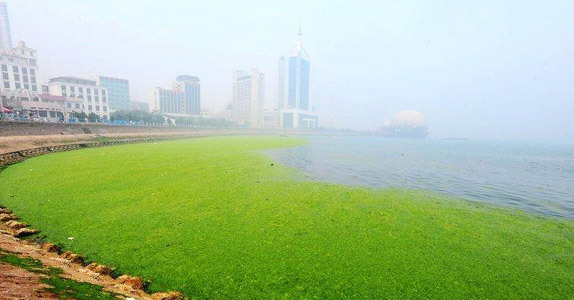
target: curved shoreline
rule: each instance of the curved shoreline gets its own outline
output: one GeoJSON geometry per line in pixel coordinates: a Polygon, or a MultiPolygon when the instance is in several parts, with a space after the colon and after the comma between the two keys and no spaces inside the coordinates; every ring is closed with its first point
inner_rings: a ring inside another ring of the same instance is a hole
{"type": "MultiPolygon", "coordinates": [[[[205,163],[197,168],[186,171],[198,176],[197,184],[207,185],[205,195],[199,191],[191,198],[179,199],[164,195],[153,201],[141,198],[139,192],[132,200],[120,201],[118,205],[128,205],[129,213],[109,211],[111,202],[105,205],[106,209],[102,211],[98,208],[90,205],[90,213],[96,217],[103,212],[115,224],[122,227],[124,233],[130,233],[131,224],[138,220],[132,218],[141,216],[144,223],[151,219],[165,227],[167,236],[160,235],[156,226],[140,224],[136,228],[153,235],[154,241],[136,241],[139,251],[145,251],[141,255],[147,254],[154,249],[160,249],[182,251],[190,251],[185,241],[197,239],[197,235],[177,237],[181,234],[200,228],[207,230],[203,233],[212,238],[222,239],[226,243],[213,245],[221,248],[210,248],[212,252],[230,248],[225,254],[225,265],[217,266],[215,270],[227,270],[227,266],[253,265],[259,267],[251,272],[268,270],[259,275],[265,279],[274,269],[267,270],[263,267],[271,267],[264,261],[262,265],[249,262],[253,259],[251,255],[236,257],[235,253],[243,253],[242,245],[247,244],[250,251],[257,255],[268,255],[287,264],[295,273],[290,276],[300,276],[322,268],[313,267],[313,261],[335,274],[343,271],[336,266],[341,263],[357,273],[357,280],[343,276],[338,279],[346,278],[351,288],[353,283],[360,286],[365,284],[360,273],[367,273],[377,270],[390,273],[385,276],[400,279],[395,286],[383,281],[374,281],[390,289],[409,283],[409,277],[403,278],[400,270],[406,268],[414,274],[423,272],[420,265],[406,263],[410,261],[421,262],[423,267],[430,263],[428,270],[457,268],[471,274],[477,273],[476,269],[484,269],[484,264],[507,268],[516,255],[523,254],[527,257],[533,255],[532,251],[539,249],[540,245],[533,243],[539,239],[536,233],[548,235],[553,238],[549,240],[542,239],[537,244],[557,243],[558,249],[572,249],[571,241],[565,244],[553,239],[564,238],[558,229],[571,230],[573,223],[541,220],[537,218],[479,207],[475,208],[472,204],[459,203],[455,205],[447,205],[446,201],[436,197],[419,197],[423,194],[386,191],[382,193],[369,189],[339,187],[334,185],[307,182],[295,183],[285,178],[277,182],[273,178],[284,178],[283,166],[269,167],[269,160],[261,156],[248,154],[242,147],[235,152],[227,149],[243,139],[264,144],[251,148],[262,148],[275,145],[271,143],[264,143],[268,138],[237,138],[232,140],[222,138],[204,139],[200,142],[184,141],[170,142],[168,146],[147,144],[143,148],[154,151],[148,156],[136,157],[132,165],[141,167],[121,171],[127,174],[140,171],[147,166],[139,164],[153,158],[154,166],[167,170],[150,174],[141,174],[144,181],[140,183],[141,188],[146,188],[143,194],[150,195],[148,180],[159,179],[164,175],[179,178],[180,174],[171,174],[178,170],[177,165],[183,164],[187,166],[189,162],[205,163]],[[290,247],[273,248],[275,252],[267,252],[266,248],[259,245],[267,245],[268,241],[287,246],[286,242],[294,243],[295,259],[283,256],[290,247]],[[219,191],[211,189],[210,182],[205,179],[217,178],[226,171],[231,181],[224,181],[230,184],[237,184],[237,186],[219,186],[219,191]],[[228,192],[242,190],[248,184],[258,191],[255,193],[248,192],[235,201],[228,192]],[[518,236],[511,233],[516,230],[524,236],[520,243],[526,243],[526,249],[516,248],[507,242],[518,236]],[[194,226],[179,232],[172,231],[180,228],[176,221],[180,219],[186,224],[186,217],[193,221],[194,226]],[[369,260],[376,258],[361,252],[371,248],[382,258],[367,264],[361,258],[369,260]],[[183,153],[178,152],[192,145],[204,145],[200,150],[183,153]],[[160,209],[163,203],[173,208],[167,211],[163,210],[166,215],[156,214],[155,210],[160,209]],[[335,255],[333,259],[321,256],[318,261],[316,256],[325,251],[335,255]],[[427,255],[434,253],[440,264],[435,266],[427,255]],[[206,167],[214,168],[213,173],[207,169],[204,179],[198,172],[206,167]],[[186,216],[173,213],[180,211],[182,206],[186,206],[186,216]],[[236,223],[253,226],[253,230],[243,227],[235,228],[236,223]],[[233,177],[231,171],[237,168],[239,178],[233,177]],[[220,154],[232,154],[221,162],[220,154]],[[208,195],[209,201],[194,204],[208,195]],[[188,159],[173,165],[169,163],[179,159],[188,159]],[[207,210],[200,208],[206,205],[217,205],[207,210]],[[502,257],[493,256],[497,251],[502,251],[502,257]],[[204,214],[210,217],[207,223],[203,222],[204,214]],[[141,206],[146,207],[145,211],[133,210],[141,206]],[[218,150],[213,153],[204,153],[208,149],[218,150]],[[475,265],[473,258],[484,261],[475,265]],[[355,253],[363,253],[363,256],[356,257],[355,253]],[[388,266],[379,270],[377,265],[388,266]],[[526,224],[531,232],[524,231],[526,224]],[[169,150],[170,147],[178,147],[177,150],[169,150]],[[201,155],[196,161],[193,155],[201,155]],[[380,248],[380,242],[388,246],[380,248]],[[366,243],[367,248],[361,247],[362,243],[366,243]],[[402,257],[402,252],[406,253],[408,257],[402,257]],[[213,149],[214,144],[221,148],[213,149]],[[296,263],[307,262],[300,266],[296,263]],[[131,205],[129,201],[138,201],[131,205]],[[409,245],[406,249],[400,245],[409,245]],[[510,247],[510,253],[504,247],[510,247]],[[345,251],[350,251],[348,257],[345,251]],[[308,258],[306,252],[312,255],[308,258]],[[274,200],[269,203],[268,198],[274,200]],[[298,221],[291,226],[294,220],[298,221]],[[340,243],[345,246],[336,246],[340,243]]],[[[330,290],[335,294],[328,294],[333,283],[323,278],[319,287],[312,286],[312,277],[302,277],[298,280],[314,290],[305,295],[342,296],[346,294],[339,294],[334,290],[330,290]]],[[[195,286],[202,287],[201,282],[211,278],[209,271],[212,267],[198,265],[197,270],[189,269],[189,280],[195,286]],[[193,276],[200,274],[204,276],[203,281],[194,282],[193,276]]],[[[133,258],[119,254],[130,249],[117,249],[119,257],[114,259],[108,255],[104,261],[116,261],[120,258],[124,259],[123,269],[134,263],[133,258]]],[[[165,270],[140,270],[156,278],[162,278],[163,286],[166,287],[167,274],[165,270]]],[[[91,245],[86,236],[89,232],[75,233],[81,249],[90,249],[91,245]]],[[[109,154],[112,164],[126,157],[123,152],[105,150],[107,159],[109,154]]],[[[83,210],[81,206],[76,207],[73,202],[63,207],[69,212],[58,218],[70,218],[70,211],[83,210]]],[[[460,275],[459,281],[465,282],[465,276],[470,276],[475,280],[486,280],[461,273],[455,271],[453,275],[460,275]]],[[[487,280],[482,284],[491,289],[497,286],[503,292],[504,288],[487,280]]],[[[35,169],[47,161],[43,159],[26,167],[35,169]]],[[[209,295],[208,291],[195,291],[191,293],[187,288],[188,295],[209,295]]],[[[355,288],[355,292],[371,295],[376,290],[363,290],[355,288]]],[[[26,218],[38,220],[39,215],[32,210],[26,218]]],[[[105,166],[90,166],[87,175],[105,166]]],[[[278,293],[291,285],[277,286],[273,292],[278,293]]],[[[193,252],[200,255],[214,258],[213,253],[193,252]]],[[[162,257],[158,257],[167,267],[172,266],[174,262],[164,261],[162,257]]],[[[540,286],[548,297],[553,298],[550,290],[540,286]]],[[[134,155],[138,149],[128,146],[127,151],[134,155]]],[[[446,278],[435,278],[439,283],[450,280],[447,273],[446,278]]],[[[85,158],[96,153],[90,150],[90,154],[80,155],[77,159],[85,158]]],[[[538,266],[538,259],[523,266],[538,266]]],[[[462,295],[445,287],[451,296],[462,295]]],[[[424,281],[429,276],[434,279],[432,272],[418,279],[424,281]]],[[[60,232],[54,237],[57,241],[63,239],[60,232]]],[[[90,199],[100,199],[102,195],[91,195],[90,199]]],[[[60,157],[54,162],[60,165],[64,158],[60,157]]],[[[93,239],[101,239],[106,237],[96,234],[93,239]]],[[[109,229],[102,228],[103,223],[97,226],[104,232],[109,229]]],[[[174,275],[173,280],[180,280],[183,278],[174,275]]],[[[185,195],[186,191],[181,190],[177,195],[185,195]]],[[[63,231],[68,231],[73,228],[66,226],[63,231]]],[[[528,274],[533,271],[519,269],[528,274]]],[[[557,276],[556,281],[560,282],[563,278],[557,276]]],[[[530,279],[530,283],[535,284],[537,280],[530,279]]],[[[524,275],[511,273],[519,278],[524,275]]],[[[52,219],[50,224],[59,224],[52,219]]],[[[66,153],[65,157],[76,157],[66,153]]],[[[570,264],[570,260],[564,260],[565,264],[570,264]]],[[[279,294],[257,294],[270,296],[279,294]]],[[[167,177],[165,183],[171,182],[167,177]]],[[[547,260],[539,258],[543,262],[547,260]]],[[[265,280],[276,280],[272,278],[265,280]]]]}

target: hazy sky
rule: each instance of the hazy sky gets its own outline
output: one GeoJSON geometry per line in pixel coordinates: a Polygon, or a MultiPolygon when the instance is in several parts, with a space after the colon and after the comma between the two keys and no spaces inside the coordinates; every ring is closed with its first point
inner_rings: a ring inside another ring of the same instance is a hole
{"type": "Polygon", "coordinates": [[[266,77],[268,107],[275,102],[277,58],[296,43],[299,20],[303,25],[303,43],[311,57],[311,97],[317,110],[339,126],[360,129],[375,129],[401,109],[416,109],[425,113],[433,137],[467,137],[574,141],[574,1],[487,1],[332,1],[157,1],[8,0],[13,41],[23,40],[38,51],[44,79],[64,75],[91,77],[98,74],[130,79],[132,100],[148,101],[149,90],[157,86],[168,88],[178,74],[198,75],[202,83],[202,106],[217,111],[231,99],[232,70],[258,66],[266,77]]]}

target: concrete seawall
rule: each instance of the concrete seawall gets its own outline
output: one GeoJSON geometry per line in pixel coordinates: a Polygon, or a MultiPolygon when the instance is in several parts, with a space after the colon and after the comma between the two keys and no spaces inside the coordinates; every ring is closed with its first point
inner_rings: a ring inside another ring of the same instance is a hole
{"type": "Polygon", "coordinates": [[[46,135],[64,135],[87,134],[96,134],[100,135],[105,134],[143,133],[185,132],[194,131],[194,128],[184,127],[154,126],[138,126],[118,125],[96,124],[70,124],[56,123],[34,122],[0,121],[0,137],[5,136],[23,136],[46,135]]]}

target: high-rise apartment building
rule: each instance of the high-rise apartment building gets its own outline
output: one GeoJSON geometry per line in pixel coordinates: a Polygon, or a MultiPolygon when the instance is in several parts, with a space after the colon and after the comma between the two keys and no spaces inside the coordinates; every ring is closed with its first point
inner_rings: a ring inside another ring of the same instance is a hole
{"type": "Polygon", "coordinates": [[[198,77],[186,75],[182,75],[177,77],[171,90],[157,87],[153,90],[150,96],[150,111],[173,115],[190,116],[199,116],[201,112],[201,104],[200,81],[198,77]]]}
{"type": "Polygon", "coordinates": [[[176,78],[174,85],[174,89],[183,93],[183,110],[185,114],[190,115],[198,116],[201,112],[201,104],[200,81],[198,77],[194,76],[185,75],[181,75],[176,78]]]}
{"type": "Polygon", "coordinates": [[[308,54],[302,45],[302,33],[300,28],[299,33],[299,39],[296,45],[284,55],[280,57],[278,62],[277,107],[280,113],[281,127],[288,128],[315,128],[319,126],[319,116],[312,111],[310,101],[310,60],[308,54]]]}
{"type": "Polygon", "coordinates": [[[265,79],[263,74],[259,72],[258,68],[252,68],[250,72],[244,71],[234,71],[233,76],[233,104],[234,120],[240,124],[258,128],[264,126],[264,110],[265,88],[265,79]]]}
{"type": "Polygon", "coordinates": [[[8,13],[7,6],[6,2],[0,2],[0,51],[10,51],[12,48],[12,42],[10,25],[8,13]]]}
{"type": "Polygon", "coordinates": [[[111,112],[119,110],[130,110],[131,108],[129,88],[129,81],[125,79],[103,76],[97,76],[97,84],[108,89],[108,97],[109,109],[111,112]]]}

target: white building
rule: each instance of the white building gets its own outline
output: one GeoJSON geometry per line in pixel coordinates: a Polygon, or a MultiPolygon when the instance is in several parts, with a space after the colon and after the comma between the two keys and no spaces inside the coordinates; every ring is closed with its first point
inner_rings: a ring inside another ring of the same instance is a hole
{"type": "Polygon", "coordinates": [[[201,103],[200,80],[197,76],[181,75],[175,79],[172,90],[157,87],[151,92],[149,101],[150,111],[176,116],[199,116],[201,113],[201,103]]]}
{"type": "Polygon", "coordinates": [[[295,46],[284,55],[280,57],[278,63],[277,104],[277,108],[280,112],[280,123],[282,128],[317,128],[319,125],[319,116],[311,110],[311,106],[309,93],[310,89],[310,62],[308,54],[302,45],[302,33],[300,28],[299,33],[299,40],[295,46]]]}
{"type": "Polygon", "coordinates": [[[244,71],[234,71],[233,76],[233,104],[234,120],[239,124],[258,128],[264,126],[265,79],[263,74],[259,72],[258,68],[252,68],[250,72],[244,71]]]}
{"type": "Polygon", "coordinates": [[[0,2],[0,51],[10,51],[12,48],[12,42],[10,25],[8,13],[7,6],[6,2],[0,2]]]}
{"type": "Polygon", "coordinates": [[[100,117],[109,118],[108,93],[107,88],[101,86],[96,83],[96,81],[75,77],[66,76],[64,77],[58,77],[50,79],[48,87],[49,94],[73,99],[69,102],[71,103],[75,101],[74,99],[79,99],[83,104],[82,110],[87,114],[94,113],[100,117]]]}
{"type": "Polygon", "coordinates": [[[39,79],[38,75],[39,71],[37,60],[36,50],[33,49],[26,46],[25,42],[20,41],[19,46],[9,50],[11,51],[0,52],[0,63],[2,74],[2,82],[0,88],[5,96],[8,91],[22,89],[27,89],[36,92],[40,92],[38,83],[39,79]]]}

